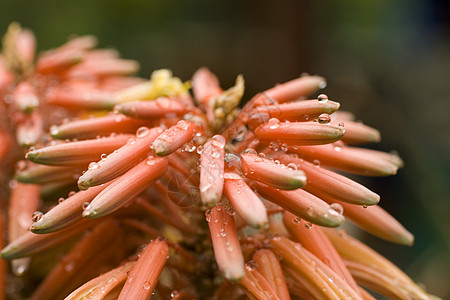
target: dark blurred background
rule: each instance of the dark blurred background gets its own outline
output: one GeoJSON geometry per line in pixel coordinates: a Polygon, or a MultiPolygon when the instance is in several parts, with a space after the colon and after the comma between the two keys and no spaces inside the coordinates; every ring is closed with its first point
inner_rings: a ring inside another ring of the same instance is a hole
{"type": "Polygon", "coordinates": [[[255,1],[242,0],[216,1],[197,0],[185,1],[178,0],[150,1],[146,0],[74,1],[51,0],[47,1],[0,0],[0,31],[4,32],[10,22],[17,21],[36,32],[39,50],[56,47],[72,35],[94,34],[99,37],[100,46],[117,48],[124,57],[138,60],[141,64],[141,76],[148,77],[156,68],[168,68],[184,80],[188,80],[198,67],[207,66],[218,75],[224,88],[231,86],[237,74],[243,74],[246,80],[246,100],[257,92],[296,77],[305,72],[325,76],[329,82],[325,91],[331,99],[341,102],[342,109],[352,111],[367,124],[377,128],[382,132],[383,142],[373,148],[400,153],[407,165],[395,176],[387,178],[356,179],[382,195],[381,205],[416,235],[415,245],[410,248],[393,245],[365,235],[359,237],[403,268],[415,280],[425,285],[429,291],[445,298],[450,296],[450,133],[450,98],[446,89],[450,87],[450,13],[448,0],[436,0],[371,0],[367,1],[345,0],[289,0],[255,1]]]}

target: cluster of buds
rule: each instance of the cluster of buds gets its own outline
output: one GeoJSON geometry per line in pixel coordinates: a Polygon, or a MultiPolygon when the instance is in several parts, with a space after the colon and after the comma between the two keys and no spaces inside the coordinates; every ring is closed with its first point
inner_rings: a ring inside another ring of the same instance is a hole
{"type": "Polygon", "coordinates": [[[97,40],[90,36],[73,38],[60,47],[43,53],[35,60],[35,41],[32,33],[13,23],[5,36],[0,64],[0,131],[1,197],[0,228],[5,228],[6,236],[1,236],[0,298],[65,299],[246,299],[374,299],[365,287],[394,299],[434,299],[387,259],[338,228],[345,218],[377,237],[397,244],[412,245],[414,236],[378,205],[380,196],[340,173],[349,173],[366,176],[386,176],[395,174],[403,161],[395,154],[360,148],[360,144],[378,142],[381,136],[377,130],[356,121],[352,114],[337,111],[340,105],[323,94],[312,100],[306,100],[326,84],[322,77],[305,75],[255,95],[240,109],[239,104],[244,94],[244,79],[239,75],[233,87],[223,91],[216,76],[205,68],[198,69],[190,82],[183,82],[167,70],[156,70],[149,80],[131,76],[138,71],[138,62],[119,58],[114,50],[94,49],[97,40]],[[9,268],[4,260],[11,260],[9,268]]]}

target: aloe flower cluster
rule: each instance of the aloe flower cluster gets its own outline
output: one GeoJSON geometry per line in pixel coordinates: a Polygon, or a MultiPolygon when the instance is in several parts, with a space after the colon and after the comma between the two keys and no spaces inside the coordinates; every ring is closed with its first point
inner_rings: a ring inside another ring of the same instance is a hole
{"type": "Polygon", "coordinates": [[[366,288],[395,299],[434,299],[387,259],[338,228],[346,219],[379,238],[402,245],[412,245],[414,236],[378,205],[379,195],[341,174],[348,173],[365,176],[387,176],[395,174],[402,165],[399,155],[361,148],[360,144],[378,142],[381,136],[377,130],[356,121],[352,114],[338,111],[340,104],[317,92],[326,85],[322,77],[305,75],[257,94],[240,109],[245,80],[239,75],[234,86],[224,91],[215,75],[205,68],[197,70],[191,80],[184,82],[167,70],[156,70],[148,80],[132,76],[140,68],[136,61],[120,59],[115,50],[95,49],[96,39],[90,36],[73,38],[60,47],[35,56],[35,39],[31,32],[13,23],[5,34],[0,62],[0,123],[1,203],[0,226],[4,233],[1,237],[0,299],[235,299],[374,299],[366,288]]]}

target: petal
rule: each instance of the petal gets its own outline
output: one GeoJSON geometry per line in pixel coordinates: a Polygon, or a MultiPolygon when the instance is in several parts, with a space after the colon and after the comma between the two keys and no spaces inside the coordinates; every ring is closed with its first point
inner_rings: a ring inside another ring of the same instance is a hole
{"type": "MultiPolygon", "coordinates": [[[[36,163],[57,166],[74,166],[87,165],[88,163],[98,161],[102,154],[112,153],[116,149],[127,143],[127,141],[133,136],[124,134],[111,137],[106,137],[97,139],[66,143],[49,146],[28,152],[25,157],[30,160],[36,163]]],[[[98,166],[93,166],[90,168],[94,168],[98,166]]]]}
{"type": "Polygon", "coordinates": [[[306,177],[303,171],[292,169],[282,164],[278,164],[273,161],[254,154],[241,154],[241,165],[245,177],[264,183],[276,188],[286,190],[292,190],[300,188],[304,186],[306,182],[306,177]]]}
{"type": "Polygon", "coordinates": [[[166,156],[174,152],[183,145],[192,139],[196,133],[197,127],[195,123],[182,120],[175,125],[171,127],[162,133],[155,140],[152,145],[152,149],[155,154],[159,156],[166,156]]]}
{"type": "Polygon", "coordinates": [[[95,138],[98,136],[106,136],[111,134],[126,133],[135,133],[137,129],[143,126],[152,126],[151,122],[133,119],[120,114],[111,114],[106,116],[71,121],[57,126],[52,126],[50,129],[50,133],[53,138],[60,139],[90,139],[95,138]]]}
{"type": "Polygon", "coordinates": [[[358,144],[371,143],[380,142],[381,138],[380,132],[376,129],[358,122],[349,121],[345,121],[344,125],[345,131],[346,129],[344,136],[342,137],[342,141],[347,144],[358,144]]]}
{"type": "Polygon", "coordinates": [[[69,109],[82,109],[103,110],[112,108],[115,102],[114,95],[110,92],[101,90],[94,87],[89,87],[66,83],[59,86],[48,91],[45,96],[45,100],[50,104],[65,107],[69,109]]]}
{"type": "Polygon", "coordinates": [[[289,150],[310,162],[317,160],[323,165],[333,167],[348,172],[360,175],[369,176],[384,176],[396,174],[397,171],[400,166],[400,161],[397,155],[374,150],[330,144],[331,145],[309,146],[299,146],[289,150]]]}
{"type": "Polygon", "coordinates": [[[268,224],[268,218],[265,206],[264,205],[261,200],[252,190],[241,177],[234,173],[225,173],[224,178],[225,179],[223,189],[224,194],[230,202],[237,214],[249,225],[255,228],[262,228],[268,224]]]}
{"type": "Polygon", "coordinates": [[[123,174],[135,166],[135,164],[147,157],[151,150],[150,145],[163,130],[159,127],[149,129],[145,127],[141,127],[138,131],[136,137],[128,140],[128,142],[107,156],[96,163],[95,168],[88,169],[78,180],[78,185],[81,190],[85,190],[92,186],[98,185],[109,181],[123,174]]]}
{"type": "Polygon", "coordinates": [[[62,182],[75,179],[80,175],[82,170],[78,168],[70,166],[50,166],[34,164],[30,162],[29,163],[31,166],[22,171],[18,172],[16,175],[16,180],[23,183],[36,184],[43,184],[53,182],[62,182]]]}
{"type": "Polygon", "coordinates": [[[223,185],[224,181],[224,162],[225,152],[224,148],[226,142],[223,136],[219,135],[214,135],[211,140],[204,144],[203,150],[201,154],[200,163],[200,182],[199,186],[201,198],[204,205],[211,207],[218,203],[222,196],[223,185]]]}
{"type": "Polygon", "coordinates": [[[224,277],[231,281],[240,281],[244,276],[244,260],[237,233],[233,216],[222,206],[217,206],[206,212],[206,218],[209,227],[214,250],[214,253],[217,264],[224,277]]]}
{"type": "Polygon", "coordinates": [[[253,255],[253,259],[256,263],[256,269],[267,281],[280,299],[290,299],[289,292],[285,280],[280,264],[274,253],[270,250],[266,249],[260,249],[253,255]]]}
{"type": "Polygon", "coordinates": [[[309,193],[300,189],[292,191],[285,191],[276,189],[260,183],[255,183],[254,186],[259,194],[266,199],[282,207],[299,217],[317,225],[331,227],[338,227],[343,223],[344,217],[330,208],[328,204],[320,199],[309,193]]]}
{"type": "Polygon", "coordinates": [[[167,244],[163,241],[159,240],[155,240],[147,245],[133,268],[129,274],[128,278],[117,300],[140,299],[150,299],[154,290],[159,277],[169,255],[169,250],[167,244]]]}
{"type": "Polygon", "coordinates": [[[161,97],[153,101],[133,101],[119,104],[114,107],[114,111],[136,118],[162,118],[168,115],[174,114],[178,116],[183,115],[187,111],[185,106],[181,103],[173,99],[161,97]]]}
{"type": "Polygon", "coordinates": [[[211,98],[216,97],[222,93],[222,89],[220,87],[219,82],[216,76],[212,73],[211,73],[209,69],[203,67],[197,70],[194,74],[192,78],[192,87],[195,98],[200,103],[207,105],[211,98]]]}
{"type": "MultiPolygon", "coordinates": [[[[283,298],[278,297],[274,289],[261,273],[247,265],[245,265],[245,275],[238,283],[244,290],[249,299],[269,299],[278,300],[283,298]]],[[[285,299],[290,299],[289,297],[285,299]]]]}
{"type": "Polygon", "coordinates": [[[161,176],[166,172],[168,165],[167,160],[164,158],[149,157],[132,168],[116,180],[104,190],[97,195],[87,207],[83,210],[83,217],[94,218],[98,218],[109,214],[117,210],[131,201],[139,194],[151,185],[161,176]]]}
{"type": "Polygon", "coordinates": [[[262,125],[255,129],[255,133],[259,140],[265,143],[276,141],[279,143],[285,143],[289,145],[316,145],[332,143],[341,139],[345,132],[344,127],[327,124],[321,124],[313,122],[281,122],[277,119],[270,119],[267,124],[262,125]]]}

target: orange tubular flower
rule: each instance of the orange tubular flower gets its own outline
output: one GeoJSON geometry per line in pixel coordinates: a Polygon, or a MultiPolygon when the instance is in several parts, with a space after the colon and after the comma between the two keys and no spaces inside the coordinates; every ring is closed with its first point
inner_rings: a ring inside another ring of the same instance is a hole
{"type": "Polygon", "coordinates": [[[156,283],[169,255],[169,250],[167,244],[163,241],[159,240],[155,240],[147,245],[129,274],[124,286],[118,298],[119,300],[136,299],[150,299],[153,291],[155,289],[156,283]]]}
{"type": "Polygon", "coordinates": [[[227,89],[221,87],[219,80],[209,69],[201,68],[185,83],[167,70],[157,70],[147,79],[129,76],[139,69],[137,62],[121,59],[115,50],[94,48],[97,42],[93,36],[77,37],[55,49],[36,56],[34,35],[12,23],[4,39],[0,60],[0,106],[0,165],[1,169],[0,202],[0,228],[7,226],[9,245],[0,237],[2,259],[13,261],[9,269],[0,262],[0,299],[148,299],[153,296],[158,299],[278,299],[374,299],[365,289],[370,289],[392,298],[407,299],[434,299],[390,262],[361,243],[328,227],[338,227],[347,219],[368,232],[388,241],[405,245],[413,244],[414,236],[378,205],[379,195],[338,172],[342,171],[365,176],[394,175],[403,164],[399,155],[361,148],[360,144],[378,142],[381,134],[375,129],[357,122],[351,113],[338,111],[340,104],[317,91],[327,85],[322,77],[305,75],[256,94],[239,108],[246,87],[243,75],[237,75],[235,84],[227,89]],[[12,277],[24,274],[23,281],[12,277]]]}

